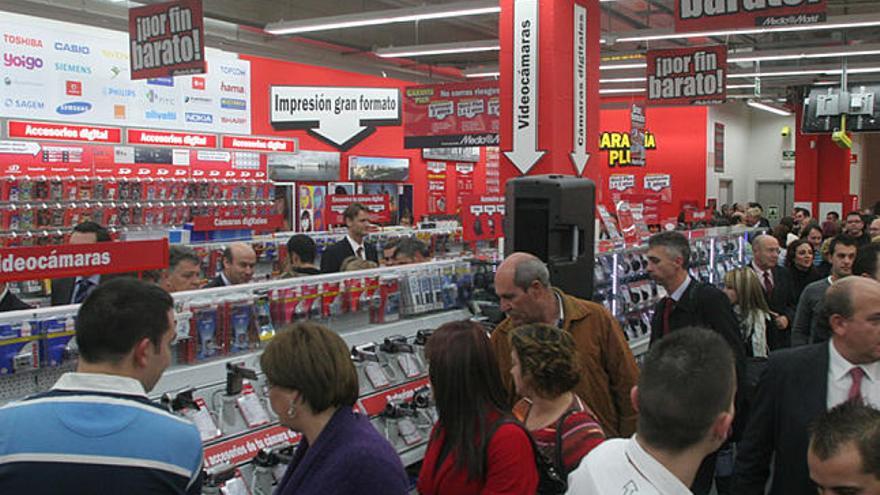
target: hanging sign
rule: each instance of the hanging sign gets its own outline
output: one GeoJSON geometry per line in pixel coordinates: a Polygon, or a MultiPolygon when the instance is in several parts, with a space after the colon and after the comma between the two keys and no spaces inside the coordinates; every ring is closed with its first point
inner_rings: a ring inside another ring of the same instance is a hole
{"type": "Polygon", "coordinates": [[[26,121],[9,120],[7,124],[8,137],[12,138],[69,141],[103,143],[121,143],[121,129],[114,127],[45,123],[26,121]]]}
{"type": "Polygon", "coordinates": [[[499,95],[500,90],[496,81],[477,81],[462,83],[408,87],[404,91],[404,147],[409,148],[428,148],[490,146],[498,146],[500,102],[499,95]]]}
{"type": "Polygon", "coordinates": [[[485,160],[485,174],[486,194],[501,194],[500,163],[500,152],[498,147],[486,147],[485,160]]]}
{"type": "Polygon", "coordinates": [[[359,203],[365,206],[368,210],[370,222],[375,223],[387,223],[391,221],[391,212],[389,198],[387,194],[362,194],[342,195],[332,194],[327,196],[327,201],[325,204],[325,217],[328,226],[333,225],[345,225],[344,214],[345,209],[353,203],[359,203]]]}
{"type": "Polygon", "coordinates": [[[659,50],[648,50],[647,55],[647,103],[670,105],[677,104],[709,104],[722,103],[726,96],[727,48],[723,45],[659,50]]]}
{"type": "Polygon", "coordinates": [[[168,268],[168,241],[163,239],[159,240],[120,242],[103,242],[90,244],[41,246],[37,247],[20,247],[0,249],[0,282],[51,278],[72,277],[85,274],[90,275],[113,273],[123,273],[168,268]]]}
{"type": "Polygon", "coordinates": [[[129,9],[130,63],[130,80],[200,73],[206,72],[204,40],[204,24],[201,0],[176,0],[174,1],[129,9]]]}
{"type": "Polygon", "coordinates": [[[446,209],[447,205],[446,201],[446,186],[447,174],[445,162],[427,162],[427,169],[428,193],[428,214],[433,215],[441,215],[447,213],[446,209]]]}
{"type": "Polygon", "coordinates": [[[236,150],[246,150],[268,152],[286,152],[295,153],[297,149],[297,143],[296,139],[271,138],[267,137],[243,136],[238,136],[224,135],[221,140],[222,144],[221,148],[236,150]]]}
{"type": "Polygon", "coordinates": [[[718,30],[722,28],[771,27],[813,24],[826,21],[826,0],[727,0],[723,1],[705,0],[675,0],[675,32],[718,30]]]}
{"type": "Polygon", "coordinates": [[[270,122],[275,129],[307,129],[310,133],[343,151],[348,150],[374,132],[377,126],[395,126],[400,124],[400,94],[397,88],[303,86],[272,86],[270,90],[270,122]]]}
{"type": "Polygon", "coordinates": [[[538,106],[539,90],[538,86],[539,76],[539,31],[538,0],[514,0],[514,14],[513,81],[512,106],[513,110],[512,129],[512,150],[503,153],[524,176],[546,152],[538,150],[538,106]]]}
{"type": "Polygon", "coordinates": [[[573,93],[573,143],[570,157],[578,176],[581,176],[590,157],[586,150],[587,130],[587,61],[586,57],[587,47],[586,37],[587,33],[587,12],[586,7],[577,3],[573,3],[574,12],[573,21],[574,25],[573,34],[573,72],[574,76],[573,93]]]}
{"type": "Polygon", "coordinates": [[[637,166],[644,167],[646,162],[645,143],[645,125],[646,117],[644,104],[641,102],[631,103],[631,110],[630,114],[631,120],[630,140],[631,162],[632,166],[637,166]]]}

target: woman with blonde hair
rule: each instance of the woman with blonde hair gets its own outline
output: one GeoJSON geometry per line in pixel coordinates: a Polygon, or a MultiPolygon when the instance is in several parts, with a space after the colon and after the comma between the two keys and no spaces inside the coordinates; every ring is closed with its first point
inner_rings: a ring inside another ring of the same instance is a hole
{"type": "Polygon", "coordinates": [[[751,268],[743,267],[726,272],[724,280],[725,286],[724,291],[730,300],[739,319],[741,335],[746,345],[748,357],[766,358],[769,352],[767,332],[773,317],[765,298],[763,290],[757,276],[751,268]]]}

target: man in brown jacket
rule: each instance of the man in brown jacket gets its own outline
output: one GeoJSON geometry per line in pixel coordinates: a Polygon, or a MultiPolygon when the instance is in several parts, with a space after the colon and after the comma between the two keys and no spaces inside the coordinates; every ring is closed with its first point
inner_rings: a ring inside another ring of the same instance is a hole
{"type": "Polygon", "coordinates": [[[501,308],[508,316],[495,330],[491,337],[503,380],[512,400],[515,395],[511,374],[511,346],[509,342],[509,332],[520,325],[531,323],[544,323],[557,326],[572,335],[581,359],[582,377],[575,391],[589,406],[601,423],[607,437],[630,436],[635,432],[637,415],[630,400],[630,390],[637,384],[639,371],[630,349],[618,324],[606,309],[598,304],[569,296],[551,286],[547,266],[533,255],[526,253],[513,253],[499,265],[495,278],[495,290],[501,300],[501,308]]]}

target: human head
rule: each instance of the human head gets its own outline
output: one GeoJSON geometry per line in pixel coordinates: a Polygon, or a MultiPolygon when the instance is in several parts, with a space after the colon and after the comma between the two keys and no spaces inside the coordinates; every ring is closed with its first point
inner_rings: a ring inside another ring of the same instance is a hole
{"type": "Polygon", "coordinates": [[[412,237],[404,237],[398,242],[393,256],[395,265],[403,265],[415,263],[419,263],[425,261],[427,248],[423,242],[412,237]]]}
{"type": "Polygon", "coordinates": [[[541,323],[534,323],[515,328],[510,334],[512,365],[511,371],[518,394],[531,398],[536,396],[547,399],[554,399],[576,387],[580,380],[579,357],[571,334],[556,327],[541,323]]]}
{"type": "Polygon", "coordinates": [[[768,235],[758,235],[753,239],[752,246],[755,264],[763,270],[769,270],[776,266],[778,262],[780,250],[780,243],[775,237],[768,235]]]}
{"type": "Polygon", "coordinates": [[[839,222],[829,222],[827,221],[822,223],[821,230],[822,234],[824,238],[833,237],[839,234],[841,230],[839,222]]]}
{"type": "Polygon", "coordinates": [[[822,317],[827,319],[832,330],[835,347],[846,360],[854,364],[868,364],[880,360],[880,282],[866,277],[848,277],[836,281],[829,287],[824,296],[822,317]]]}
{"type": "Polygon", "coordinates": [[[343,215],[348,231],[348,235],[356,241],[361,242],[366,235],[370,226],[369,215],[369,210],[363,204],[355,202],[350,204],[344,211],[343,215]]]}
{"type": "Polygon", "coordinates": [[[802,227],[809,221],[811,217],[811,213],[808,209],[801,207],[794,207],[794,219],[796,224],[802,227]]]}
{"type": "Polygon", "coordinates": [[[156,285],[128,277],[113,279],[94,289],[79,308],[75,324],[76,339],[80,355],[80,371],[97,366],[119,370],[119,374],[137,379],[147,391],[151,391],[171,361],[171,346],[175,338],[173,300],[165,290],[156,285]]]}
{"type": "Polygon", "coordinates": [[[245,284],[250,282],[253,276],[256,263],[256,254],[252,247],[245,243],[238,242],[227,245],[223,253],[223,272],[232,285],[245,284]]]}
{"type": "Polygon", "coordinates": [[[68,243],[73,245],[82,244],[87,244],[99,242],[108,242],[112,240],[109,231],[98,223],[91,221],[85,221],[75,226],[70,236],[68,243]]]}
{"type": "Polygon", "coordinates": [[[872,240],[880,235],[880,217],[879,217],[872,220],[870,224],[868,229],[869,235],[872,240]]]}
{"type": "Polygon", "coordinates": [[[340,271],[342,272],[362,270],[378,268],[378,263],[370,260],[364,260],[356,256],[349,256],[343,260],[340,266],[340,271]]]}
{"type": "Polygon", "coordinates": [[[815,250],[819,250],[821,246],[824,236],[823,230],[817,225],[811,222],[808,226],[801,230],[801,238],[807,240],[814,249],[815,250]]]}
{"type": "Polygon", "coordinates": [[[852,211],[847,214],[844,226],[844,233],[852,237],[857,238],[864,235],[865,223],[861,214],[857,211],[852,211]]]}
{"type": "Polygon", "coordinates": [[[853,275],[869,277],[874,279],[880,281],[880,262],[877,261],[880,256],[880,243],[871,243],[859,247],[853,265],[852,271],[853,275]]]}
{"type": "Polygon", "coordinates": [[[736,382],[733,356],[729,345],[718,333],[699,328],[685,328],[672,333],[660,340],[648,353],[637,387],[633,389],[632,398],[638,412],[638,436],[654,448],[673,453],[680,453],[693,448],[709,453],[715,451],[725,441],[733,419],[736,382]]]}
{"type": "Polygon", "coordinates": [[[846,401],[819,416],[811,427],[811,436],[807,459],[811,478],[818,487],[821,493],[831,495],[880,495],[880,411],[860,401],[846,401]]]}
{"type": "Polygon", "coordinates": [[[738,305],[745,313],[755,310],[760,310],[769,313],[769,309],[759,279],[753,270],[747,267],[743,267],[726,272],[724,279],[725,286],[724,291],[728,296],[732,304],[738,305]]]}
{"type": "Polygon", "coordinates": [[[425,350],[429,371],[429,376],[439,418],[438,423],[446,432],[446,440],[450,445],[450,450],[455,453],[456,467],[465,469],[472,479],[483,479],[485,474],[484,451],[473,441],[480,434],[486,434],[488,412],[503,412],[509,411],[496,357],[485,329],[475,322],[465,320],[446,323],[438,328],[428,340],[425,350]]]}
{"type": "Polygon", "coordinates": [[[380,263],[384,266],[393,266],[395,262],[394,258],[396,249],[401,239],[402,238],[397,237],[388,239],[383,245],[382,248],[382,257],[380,263]]]}
{"type": "Polygon", "coordinates": [[[548,321],[548,314],[557,307],[556,299],[551,289],[549,271],[546,266],[540,259],[529,253],[518,252],[510,255],[500,264],[496,272],[494,283],[495,291],[500,300],[501,310],[506,313],[515,326],[530,323],[553,323],[558,316],[558,310],[552,321],[548,321]]]}
{"type": "Polygon", "coordinates": [[[806,239],[797,239],[788,246],[785,259],[786,265],[790,270],[794,270],[809,271],[810,267],[813,266],[814,254],[813,246],[806,239]]]}
{"type": "Polygon", "coordinates": [[[164,289],[170,293],[189,290],[195,290],[199,288],[201,279],[201,261],[195,251],[190,248],[183,246],[174,245],[169,248],[169,265],[167,269],[162,271],[159,277],[159,285],[164,289]]]}
{"type": "Polygon", "coordinates": [[[750,226],[757,226],[761,218],[761,210],[756,207],[749,207],[746,211],[746,223],[750,226]]]}
{"type": "Polygon", "coordinates": [[[838,235],[832,239],[829,245],[829,254],[832,267],[830,272],[837,278],[844,277],[852,274],[852,266],[857,250],[857,241],[851,237],[843,235],[838,235]]]}
{"type": "Polygon", "coordinates": [[[647,256],[648,262],[647,271],[651,278],[668,290],[675,290],[687,275],[690,259],[690,248],[688,240],[680,233],[672,231],[657,233],[649,239],[647,256]]]}
{"type": "Polygon", "coordinates": [[[826,221],[837,222],[839,222],[840,218],[840,216],[838,212],[835,211],[831,211],[826,214],[826,221]]]}
{"type": "Polygon", "coordinates": [[[338,334],[317,323],[309,321],[300,321],[287,326],[268,343],[260,359],[260,366],[270,386],[269,395],[270,404],[282,424],[300,432],[302,418],[317,414],[332,408],[352,407],[359,396],[358,378],[347,344],[338,334]]]}
{"type": "Polygon", "coordinates": [[[288,240],[287,245],[288,258],[291,268],[297,268],[306,265],[313,265],[315,260],[317,250],[315,241],[310,236],[303,234],[295,234],[288,240]]]}

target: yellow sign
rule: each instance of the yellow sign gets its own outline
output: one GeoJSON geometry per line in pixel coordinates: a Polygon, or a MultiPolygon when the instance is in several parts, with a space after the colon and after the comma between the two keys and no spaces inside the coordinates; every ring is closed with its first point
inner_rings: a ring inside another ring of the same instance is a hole
{"type": "MultiPolygon", "coordinates": [[[[627,166],[632,164],[632,145],[630,133],[626,132],[602,132],[600,139],[599,150],[608,151],[609,166],[627,166]]],[[[649,150],[656,149],[656,143],[655,136],[649,132],[645,132],[643,145],[645,150],[649,150]]]]}

